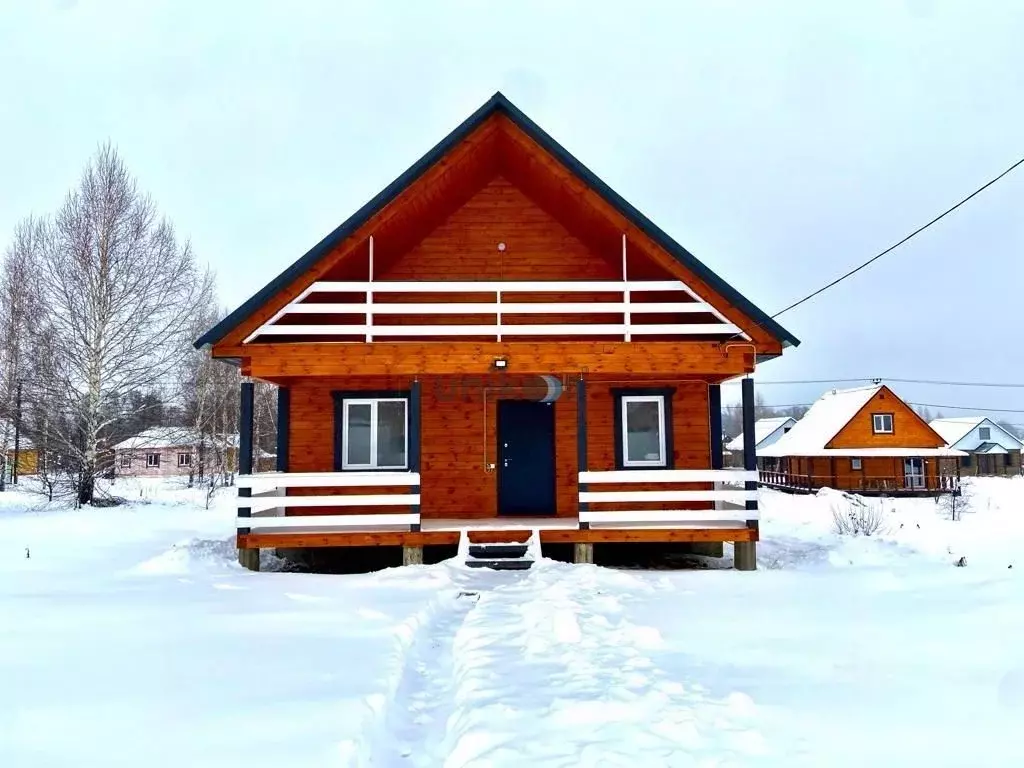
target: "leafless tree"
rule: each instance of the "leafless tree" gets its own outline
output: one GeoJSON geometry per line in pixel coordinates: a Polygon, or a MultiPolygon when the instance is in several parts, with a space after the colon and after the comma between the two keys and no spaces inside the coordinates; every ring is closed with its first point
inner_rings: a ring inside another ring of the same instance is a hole
{"type": "Polygon", "coordinates": [[[211,302],[212,278],[198,267],[188,243],[180,243],[171,224],[160,215],[152,199],[140,190],[114,148],[108,144],[100,147],[84,171],[78,187],[69,194],[48,228],[39,277],[46,324],[53,332],[62,365],[61,376],[49,384],[51,397],[61,402],[68,419],[62,438],[77,464],[77,492],[79,504],[92,502],[96,478],[111,459],[107,432],[121,415],[118,404],[125,393],[160,390],[177,376],[198,309],[211,302]]]}

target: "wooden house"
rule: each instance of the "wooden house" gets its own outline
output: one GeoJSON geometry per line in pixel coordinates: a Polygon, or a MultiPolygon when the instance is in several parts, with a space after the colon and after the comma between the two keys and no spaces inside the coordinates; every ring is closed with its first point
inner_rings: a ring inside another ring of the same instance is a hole
{"type": "Polygon", "coordinates": [[[833,390],[820,397],[788,433],[760,452],[762,484],[785,489],[811,491],[825,487],[871,494],[927,495],[958,490],[959,485],[958,460],[964,453],[949,448],[944,438],[885,385],[876,385],[844,390],[833,390]]]}
{"type": "MultiPolygon", "coordinates": [[[[160,477],[191,476],[203,470],[202,451],[208,451],[207,469],[213,462],[212,457],[215,451],[211,438],[202,436],[190,428],[161,426],[148,429],[113,446],[115,455],[114,470],[116,475],[134,477],[160,477]]],[[[217,442],[223,452],[223,472],[237,473],[240,436],[236,433],[218,437],[217,442]]],[[[253,447],[255,468],[269,470],[275,467],[274,457],[267,452],[253,447]]]]}
{"type": "Polygon", "coordinates": [[[1020,439],[988,418],[980,416],[942,418],[931,421],[930,426],[941,435],[950,447],[965,453],[960,459],[960,475],[987,476],[1010,476],[1022,473],[1021,452],[1024,445],[1020,439]]]}
{"type": "MultiPolygon", "coordinates": [[[[242,563],[258,568],[258,548],[403,546],[406,562],[419,562],[423,546],[524,539],[575,544],[578,560],[592,559],[594,542],[736,542],[737,567],[753,567],[757,527],[756,474],[751,451],[745,472],[722,470],[720,382],[752,373],[756,363],[778,356],[795,338],[632,207],[499,93],[338,228],[195,343],[219,358],[239,365],[244,376],[279,385],[277,472],[251,474],[252,383],[242,384],[238,543],[242,563]]],[[[744,388],[749,434],[753,434],[753,381],[747,377],[744,388]]]]}
{"type": "MultiPolygon", "coordinates": [[[[755,454],[760,455],[760,451],[776,442],[794,426],[797,420],[792,417],[771,417],[756,420],[754,428],[755,432],[755,454]]],[[[726,465],[743,467],[744,443],[744,436],[742,433],[726,443],[726,465]]],[[[758,466],[760,469],[762,463],[759,459],[758,466]]]]}

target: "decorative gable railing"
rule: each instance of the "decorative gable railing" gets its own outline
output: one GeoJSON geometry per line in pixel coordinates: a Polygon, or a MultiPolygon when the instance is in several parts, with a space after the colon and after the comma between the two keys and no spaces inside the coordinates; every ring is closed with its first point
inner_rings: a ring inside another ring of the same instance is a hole
{"type": "Polygon", "coordinates": [[[678,280],[636,281],[609,281],[317,281],[244,340],[248,343],[268,336],[298,341],[307,340],[358,341],[474,338],[495,341],[520,338],[553,337],[609,337],[630,342],[635,337],[730,337],[744,332],[678,280]]]}

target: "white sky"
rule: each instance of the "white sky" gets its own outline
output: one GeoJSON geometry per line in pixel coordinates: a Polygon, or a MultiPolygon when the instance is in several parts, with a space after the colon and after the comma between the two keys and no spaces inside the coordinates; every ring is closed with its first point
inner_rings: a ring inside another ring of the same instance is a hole
{"type": "MultiPolygon", "coordinates": [[[[99,141],[112,139],[139,180],[218,275],[222,301],[233,308],[294,261],[499,89],[609,184],[769,314],[889,245],[1024,155],[1024,4],[1013,2],[729,2],[604,3],[600,2],[237,2],[24,0],[0,6],[0,243],[23,216],[55,209],[99,141]]],[[[1024,168],[910,244],[782,320],[804,343],[758,373],[767,380],[877,376],[1024,382],[1019,307],[1024,290],[1024,168]]],[[[895,385],[911,401],[1024,409],[1024,391],[895,385]]],[[[764,388],[769,403],[810,403],[823,385],[764,388]]]]}

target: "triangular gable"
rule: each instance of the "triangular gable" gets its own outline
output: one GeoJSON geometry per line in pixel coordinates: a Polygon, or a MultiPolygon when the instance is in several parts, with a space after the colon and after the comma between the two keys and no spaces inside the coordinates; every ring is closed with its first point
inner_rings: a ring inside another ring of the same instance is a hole
{"type": "Polygon", "coordinates": [[[782,346],[798,345],[799,341],[624,200],[503,96],[498,93],[404,173],[301,258],[195,342],[196,347],[217,343],[244,325],[257,325],[299,293],[327,269],[329,260],[348,239],[354,239],[363,228],[384,214],[397,215],[395,205],[417,182],[434,173],[438,183],[443,183],[443,164],[452,161],[461,150],[465,154],[464,143],[482,140],[495,121],[508,120],[514,129],[508,134],[511,138],[505,152],[521,151],[520,136],[534,143],[550,156],[573,181],[593,191],[605,210],[620,219],[624,230],[636,231],[635,240],[647,239],[653,247],[647,254],[655,258],[668,257],[668,269],[686,274],[678,276],[709,304],[733,315],[739,313],[750,322],[735,322],[746,330],[775,339],[782,346]]]}
{"type": "Polygon", "coordinates": [[[893,447],[911,447],[932,448],[946,446],[946,441],[911,407],[886,386],[882,385],[877,390],[835,434],[825,445],[827,449],[850,448],[865,448],[878,446],[893,447]],[[890,434],[874,434],[871,429],[872,413],[892,413],[894,417],[894,432],[890,434]]]}
{"type": "Polygon", "coordinates": [[[940,434],[951,448],[956,448],[958,444],[967,438],[979,427],[984,425],[994,428],[1006,436],[1013,442],[1024,447],[1024,441],[987,417],[964,417],[958,418],[935,419],[929,425],[940,434]]]}

